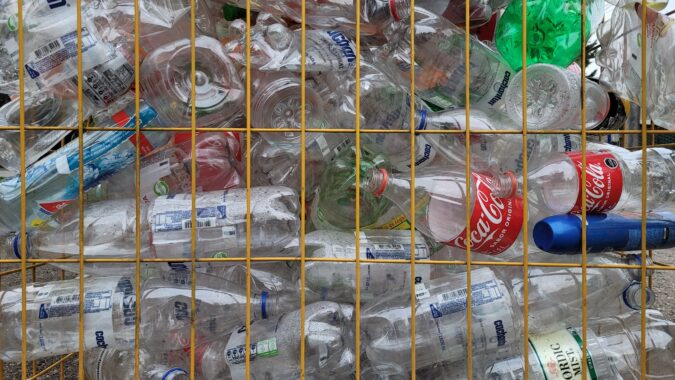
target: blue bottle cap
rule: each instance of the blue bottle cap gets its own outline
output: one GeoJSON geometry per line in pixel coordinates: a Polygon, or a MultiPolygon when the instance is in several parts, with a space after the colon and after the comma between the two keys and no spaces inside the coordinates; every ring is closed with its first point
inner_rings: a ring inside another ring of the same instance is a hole
{"type": "Polygon", "coordinates": [[[576,253],[581,245],[581,221],[577,215],[563,214],[565,215],[558,215],[546,218],[538,222],[533,229],[533,238],[535,243],[538,248],[546,252],[555,253],[576,253]]]}

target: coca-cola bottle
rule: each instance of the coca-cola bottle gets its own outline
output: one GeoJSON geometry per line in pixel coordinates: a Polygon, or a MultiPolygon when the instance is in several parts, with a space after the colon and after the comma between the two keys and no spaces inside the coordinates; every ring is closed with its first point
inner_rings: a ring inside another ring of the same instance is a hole
{"type": "MultiPolygon", "coordinates": [[[[603,151],[588,151],[586,155],[586,173],[582,178],[582,152],[570,152],[535,158],[530,164],[531,169],[528,174],[528,199],[539,220],[546,216],[570,212],[580,212],[582,204],[581,186],[586,186],[586,211],[595,213],[612,211],[642,211],[642,171],[643,167],[642,151],[627,153],[603,151]]],[[[663,148],[651,148],[646,151],[647,180],[644,184],[648,210],[658,210],[674,200],[675,163],[672,150],[663,148]]],[[[522,179],[511,175],[505,175],[495,182],[495,195],[509,198],[521,192],[522,179]]]]}
{"type": "MultiPolygon", "coordinates": [[[[490,174],[473,172],[467,185],[465,171],[462,167],[448,168],[435,167],[416,170],[415,181],[415,227],[434,240],[456,248],[467,249],[465,211],[468,206],[472,211],[470,223],[471,251],[491,255],[498,255],[502,258],[518,257],[522,254],[523,212],[523,198],[515,193],[509,197],[501,199],[493,194],[494,179],[490,174]],[[470,200],[466,197],[467,187],[470,188],[470,200]]],[[[411,181],[408,176],[395,175],[382,168],[374,168],[364,175],[362,183],[363,189],[377,197],[384,196],[399,206],[409,219],[411,218],[411,181]]]]}

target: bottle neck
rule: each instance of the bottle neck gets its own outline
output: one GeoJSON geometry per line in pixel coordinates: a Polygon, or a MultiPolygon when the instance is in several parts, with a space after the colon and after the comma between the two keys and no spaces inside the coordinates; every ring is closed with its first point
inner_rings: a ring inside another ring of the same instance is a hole
{"type": "Polygon", "coordinates": [[[500,198],[509,198],[522,193],[522,180],[516,177],[513,172],[509,171],[509,172],[502,174],[493,174],[493,195],[500,198]]]}
{"type": "Polygon", "coordinates": [[[365,175],[362,181],[362,186],[364,190],[372,194],[377,197],[382,196],[386,190],[389,184],[389,174],[386,169],[380,168],[373,168],[365,175]]]}

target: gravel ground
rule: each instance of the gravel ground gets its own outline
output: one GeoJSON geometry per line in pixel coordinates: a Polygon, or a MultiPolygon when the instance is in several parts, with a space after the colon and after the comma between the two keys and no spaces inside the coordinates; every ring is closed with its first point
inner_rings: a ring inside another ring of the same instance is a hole
{"type": "MultiPolygon", "coordinates": [[[[675,271],[664,270],[655,272],[652,279],[652,288],[656,295],[655,308],[661,310],[666,318],[675,321],[675,271]]],[[[36,281],[48,281],[60,279],[62,275],[61,271],[55,269],[50,266],[42,266],[35,271],[36,281]]],[[[654,260],[658,263],[675,266],[675,249],[673,250],[666,250],[654,253],[654,260]]],[[[72,380],[77,379],[77,375],[78,367],[76,357],[64,362],[64,369],[65,379],[72,380]]],[[[8,379],[13,380],[21,378],[20,373],[20,366],[12,363],[4,364],[4,375],[3,379],[8,379]]],[[[4,276],[1,283],[3,289],[20,284],[20,276],[18,273],[4,276]]],[[[57,367],[39,379],[44,380],[60,380],[60,371],[57,367]]],[[[38,371],[53,363],[55,359],[48,359],[36,361],[36,367],[38,371]]],[[[64,278],[73,278],[75,276],[66,272],[64,278]]],[[[28,369],[30,373],[36,373],[32,371],[32,363],[29,363],[28,369]]],[[[32,270],[28,274],[29,282],[32,278],[32,270]]],[[[6,266],[2,266],[3,271],[10,268],[6,266]]]]}

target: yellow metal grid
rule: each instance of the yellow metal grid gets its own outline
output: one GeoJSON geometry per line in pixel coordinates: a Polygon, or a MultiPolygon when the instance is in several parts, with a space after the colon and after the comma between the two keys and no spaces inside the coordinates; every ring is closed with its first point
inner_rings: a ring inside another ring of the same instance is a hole
{"type": "MultiPolygon", "coordinates": [[[[149,128],[145,130],[170,131],[189,131],[192,138],[192,157],[196,157],[196,132],[219,131],[245,132],[246,136],[246,151],[251,152],[251,132],[300,132],[302,144],[301,159],[301,204],[300,257],[251,257],[251,219],[250,215],[251,165],[250,153],[246,155],[246,243],[246,258],[196,258],[196,213],[192,213],[191,261],[193,278],[197,262],[245,262],[247,278],[250,278],[252,263],[266,261],[300,261],[301,286],[300,363],[302,369],[300,377],[304,378],[304,359],[305,263],[309,261],[354,263],[356,278],[360,278],[360,265],[370,263],[396,263],[410,266],[411,284],[411,341],[415,342],[415,265],[453,265],[466,267],[467,289],[471,288],[471,270],[473,266],[514,266],[523,267],[525,302],[523,312],[524,335],[523,344],[524,363],[528,363],[528,267],[580,267],[582,271],[582,377],[586,379],[586,347],[587,307],[585,299],[587,291],[586,268],[610,268],[641,269],[642,278],[647,278],[647,270],[675,270],[675,266],[647,263],[646,240],[642,240],[641,265],[599,264],[586,264],[586,211],[582,203],[582,254],[580,263],[560,263],[530,262],[527,254],[528,234],[523,234],[524,253],[522,262],[475,261],[471,259],[470,220],[470,208],[466,207],[467,260],[428,260],[417,262],[413,251],[409,260],[361,259],[359,246],[360,218],[360,188],[355,186],[356,257],[352,259],[307,258],[304,245],[306,216],[305,211],[305,144],[307,132],[337,133],[341,132],[356,133],[356,182],[360,181],[360,133],[406,133],[410,135],[411,179],[411,191],[410,220],[411,230],[415,229],[415,193],[414,177],[415,138],[417,133],[464,134],[466,147],[466,182],[470,183],[471,176],[469,147],[471,134],[521,134],[524,148],[529,134],[580,134],[582,138],[582,173],[586,167],[586,137],[590,135],[620,134],[624,139],[629,135],[640,135],[642,155],[642,235],[646,234],[646,159],[647,137],[651,136],[653,145],[655,135],[672,133],[672,131],[648,129],[646,110],[646,2],[642,2],[642,78],[641,130],[586,131],[585,81],[581,81],[582,110],[580,131],[535,131],[527,129],[526,94],[527,69],[524,65],[522,72],[523,121],[521,130],[473,131],[470,126],[470,10],[468,1],[465,10],[465,56],[466,130],[461,131],[374,130],[360,128],[360,86],[356,85],[356,108],[355,129],[314,129],[306,127],[305,106],[305,34],[302,32],[301,71],[301,129],[252,128],[250,123],[251,109],[251,0],[247,0],[246,21],[246,128],[197,128],[196,123],[196,105],[192,102],[191,127],[149,128]]],[[[21,239],[21,259],[1,259],[0,264],[20,264],[20,268],[0,271],[0,283],[5,275],[21,273],[22,301],[22,333],[25,338],[26,322],[26,296],[27,274],[30,269],[34,282],[36,270],[46,263],[79,263],[80,274],[84,274],[85,263],[113,263],[132,262],[136,264],[136,295],[140,294],[140,263],[178,261],[171,258],[140,258],[140,193],[136,191],[136,259],[93,259],[84,257],[83,213],[84,189],[80,182],[79,193],[80,232],[79,237],[79,259],[26,259],[26,239],[21,239]]],[[[78,127],[47,126],[37,127],[25,126],[24,107],[24,70],[19,70],[20,117],[18,126],[0,126],[0,130],[19,130],[21,159],[21,235],[25,236],[25,213],[26,207],[25,184],[26,167],[25,154],[25,132],[33,130],[78,130],[80,160],[83,149],[83,135],[84,131],[105,130],[120,131],[120,128],[97,128],[84,125],[82,106],[82,84],[78,80],[78,127]]],[[[35,360],[29,377],[26,356],[26,340],[22,339],[21,379],[35,379],[59,367],[61,380],[65,378],[64,361],[78,357],[78,377],[84,380],[84,277],[80,276],[79,285],[80,297],[79,352],[65,355],[37,373],[35,360]]],[[[135,1],[134,10],[135,89],[140,89],[139,77],[140,67],[139,1],[135,1]]],[[[195,98],[195,0],[191,0],[191,95],[195,98]]],[[[642,287],[641,342],[641,374],[645,375],[647,367],[645,353],[646,287],[642,287]]],[[[140,99],[137,91],[135,100],[136,116],[136,188],[140,189],[140,119],[139,115],[140,99]]],[[[355,0],[356,40],[356,80],[360,81],[360,0],[355,0]]],[[[82,27],[81,2],[77,1],[77,24],[78,46],[77,65],[78,77],[82,79],[82,27]]],[[[23,67],[24,57],[23,28],[23,0],[18,0],[19,67],[23,67]]],[[[356,281],[355,323],[356,351],[360,346],[360,282],[356,281]]],[[[190,344],[195,344],[196,281],[192,281],[191,321],[190,344]]],[[[523,150],[524,197],[523,226],[527,226],[527,148],[523,150]]],[[[414,0],[410,0],[410,25],[411,63],[415,55],[414,0]]],[[[139,323],[135,328],[135,377],[139,379],[139,323]]],[[[196,178],[196,162],[193,158],[191,186],[193,212],[195,208],[196,178]]],[[[467,292],[467,335],[471,337],[471,292],[467,292]]],[[[467,374],[472,379],[472,341],[468,339],[467,374]]],[[[246,347],[250,346],[250,307],[246,307],[246,347]]],[[[410,103],[415,104],[415,74],[411,69],[410,84],[410,103]]],[[[301,0],[301,30],[306,31],[306,4],[301,0]]],[[[526,55],[526,17],[523,17],[522,55],[526,55]]],[[[195,375],[195,350],[190,350],[190,377],[195,375]]],[[[247,281],[246,290],[247,306],[251,306],[251,283],[247,281]]],[[[356,355],[355,378],[360,379],[360,355],[356,355]]],[[[581,56],[581,72],[585,73],[585,51],[582,43],[581,56]]],[[[416,353],[414,343],[411,348],[411,367],[415,368],[416,353]]],[[[136,308],[137,318],[141,318],[141,300],[137,297],[136,308]]],[[[246,377],[250,378],[250,356],[246,355],[246,377]]],[[[581,29],[585,30],[586,14],[581,11],[581,29]]],[[[471,198],[469,186],[466,192],[467,205],[471,198]]],[[[411,248],[415,246],[415,235],[411,233],[411,248]]],[[[529,366],[525,365],[524,379],[528,378],[529,366]]],[[[581,186],[583,203],[585,203],[585,186],[581,186]]],[[[414,125],[414,114],[410,114],[410,126],[414,125]]],[[[521,10],[526,15],[526,1],[521,10]]],[[[82,179],[83,164],[78,169],[82,179]]],[[[582,9],[586,8],[586,0],[582,0],[582,9]]],[[[412,379],[416,379],[416,372],[412,371],[412,379]]],[[[675,144],[660,144],[671,147],[675,144]]]]}

